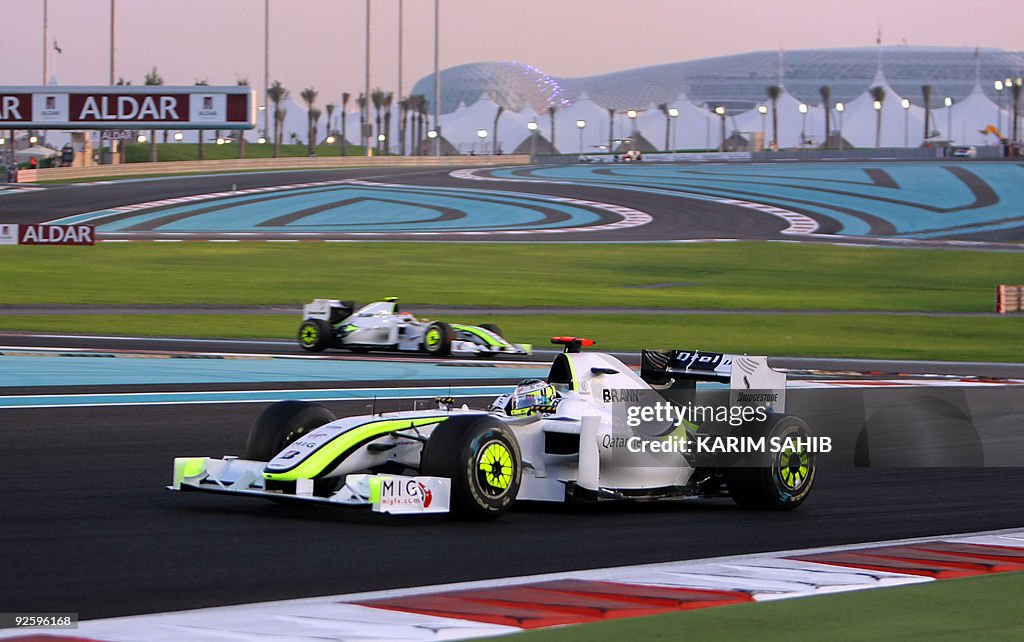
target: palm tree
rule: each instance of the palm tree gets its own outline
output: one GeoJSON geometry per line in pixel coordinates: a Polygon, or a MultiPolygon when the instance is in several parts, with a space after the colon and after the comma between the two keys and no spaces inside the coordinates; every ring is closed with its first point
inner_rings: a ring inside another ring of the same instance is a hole
{"type": "Polygon", "coordinates": [[[657,105],[658,110],[662,112],[666,119],[665,142],[664,150],[668,151],[670,144],[670,140],[671,118],[669,114],[667,103],[662,103],[657,105]]]}
{"type": "Polygon", "coordinates": [[[607,108],[609,116],[609,134],[608,153],[614,153],[614,128],[615,108],[607,108]]]}
{"type": "Polygon", "coordinates": [[[551,132],[550,142],[553,150],[555,146],[555,114],[558,108],[554,105],[549,105],[546,111],[550,118],[550,134],[551,132]]]}
{"type": "Polygon", "coordinates": [[[414,155],[420,155],[422,150],[421,146],[425,133],[423,130],[423,115],[426,111],[426,101],[425,96],[421,94],[410,96],[411,103],[410,108],[413,133],[411,139],[414,155]]]}
{"type": "Polygon", "coordinates": [[[360,140],[368,149],[369,143],[369,138],[367,134],[367,122],[368,117],[367,102],[367,96],[361,92],[357,98],[357,104],[360,109],[360,140]]]}
{"type": "Polygon", "coordinates": [[[399,155],[406,156],[406,140],[408,132],[407,124],[409,112],[411,104],[411,96],[398,101],[399,111],[399,134],[400,142],[399,155]]]}
{"type": "Polygon", "coordinates": [[[876,148],[880,148],[881,138],[882,115],[882,111],[881,107],[884,106],[884,102],[886,95],[885,87],[875,86],[870,89],[873,100],[879,103],[879,107],[876,111],[876,148]]]}
{"type": "MultiPolygon", "coordinates": [[[[274,116],[275,122],[275,134],[277,137],[275,143],[275,157],[277,157],[279,152],[280,147],[283,142],[284,134],[284,126],[286,118],[287,110],[286,108],[280,108],[275,110],[274,116]]],[[[294,131],[291,137],[295,136],[294,131]]]]}
{"type": "Polygon", "coordinates": [[[1022,86],[1019,76],[1011,85],[1011,91],[1013,102],[1013,112],[1012,141],[1018,141],[1019,139],[1020,101],[1022,86]]]}
{"type": "Polygon", "coordinates": [[[822,98],[825,116],[825,137],[824,148],[828,149],[830,144],[831,126],[831,87],[826,85],[821,87],[819,91],[822,98]]]}
{"type": "Polygon", "coordinates": [[[308,117],[310,126],[308,148],[310,157],[315,155],[316,140],[318,140],[318,136],[317,132],[318,128],[318,121],[322,114],[322,112],[319,108],[313,107],[308,111],[308,117]]]}
{"type": "Polygon", "coordinates": [[[493,129],[493,133],[492,154],[497,156],[498,150],[498,125],[499,119],[502,114],[504,110],[503,106],[499,105],[494,119],[493,129]]]}
{"type": "MultiPolygon", "coordinates": [[[[246,143],[246,139],[243,130],[239,130],[238,134],[239,144],[239,159],[245,159],[246,143]]],[[[242,78],[237,80],[237,85],[242,86],[248,86],[249,84],[248,78],[242,78]]]]}
{"type": "Polygon", "coordinates": [[[924,139],[927,140],[930,136],[930,101],[932,90],[931,85],[923,85],[921,89],[924,102],[925,111],[924,126],[924,139]]]}
{"type": "MultiPolygon", "coordinates": [[[[422,140],[426,141],[428,128],[430,125],[429,118],[430,104],[424,95],[420,105],[420,127],[422,140]]],[[[441,154],[441,145],[440,140],[437,141],[437,147],[439,155],[441,154]]],[[[433,126],[435,129],[439,127],[439,124],[435,122],[433,126]]],[[[436,131],[437,135],[440,136],[440,131],[436,131]]],[[[428,153],[432,153],[432,150],[428,153]]]]}
{"type": "Polygon", "coordinates": [[[307,107],[308,134],[307,147],[307,152],[309,156],[314,155],[316,121],[313,117],[314,104],[319,92],[312,87],[309,87],[301,91],[300,95],[307,107]]]}
{"type": "MultiPolygon", "coordinates": [[[[150,86],[163,85],[164,81],[158,72],[156,67],[154,66],[151,71],[146,74],[144,84],[150,86]]],[[[157,147],[157,142],[155,133],[155,129],[151,129],[150,142],[150,162],[157,162],[158,158],[157,147]]]]}
{"type": "Polygon", "coordinates": [[[281,102],[289,96],[289,90],[285,89],[279,80],[275,80],[273,84],[267,89],[267,95],[273,103],[275,112],[274,117],[274,158],[279,157],[282,134],[281,130],[284,120],[284,115],[281,108],[281,102]]]}
{"type": "MultiPolygon", "coordinates": [[[[371,101],[375,111],[375,118],[376,130],[375,138],[381,133],[382,123],[381,112],[385,98],[385,92],[378,87],[371,92],[371,101]]],[[[381,148],[379,138],[378,137],[376,145],[376,150],[379,155],[381,148]]]]}
{"type": "Polygon", "coordinates": [[[774,151],[778,149],[778,100],[783,91],[783,87],[776,85],[772,85],[767,88],[767,93],[768,97],[772,103],[772,117],[773,135],[771,147],[774,151]]]}
{"type": "Polygon", "coordinates": [[[418,106],[419,95],[411,95],[406,99],[408,104],[406,116],[409,142],[408,151],[409,155],[418,155],[418,131],[416,125],[416,117],[418,106]]]}
{"type": "Polygon", "coordinates": [[[394,98],[393,92],[388,92],[383,96],[382,106],[384,110],[384,132],[386,137],[384,143],[384,154],[389,156],[391,145],[391,125],[392,115],[391,110],[394,98]]]}
{"type": "Polygon", "coordinates": [[[347,142],[346,133],[347,111],[347,104],[351,96],[349,92],[342,92],[341,119],[341,155],[343,156],[347,155],[347,142]]]}
{"type": "Polygon", "coordinates": [[[327,120],[326,127],[326,136],[329,137],[332,133],[333,113],[336,107],[336,106],[333,102],[327,104],[326,107],[327,120]]]}
{"type": "MultiPolygon", "coordinates": [[[[201,129],[198,132],[198,139],[197,156],[198,160],[204,160],[205,156],[204,137],[205,131],[201,129]]],[[[204,79],[195,81],[195,85],[200,86],[208,86],[208,80],[204,79]]]]}

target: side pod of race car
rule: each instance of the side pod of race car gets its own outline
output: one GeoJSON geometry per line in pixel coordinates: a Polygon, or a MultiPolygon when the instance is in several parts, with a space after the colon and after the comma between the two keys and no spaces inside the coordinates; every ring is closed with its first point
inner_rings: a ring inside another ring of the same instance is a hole
{"type": "Polygon", "coordinates": [[[743,508],[790,510],[806,500],[815,480],[816,462],[811,429],[799,418],[785,414],[786,374],[770,369],[766,358],[680,350],[644,350],[639,374],[610,354],[581,350],[594,341],[557,336],[565,351],[556,355],[545,378],[526,380],[479,411],[456,405],[453,398],[439,398],[435,409],[336,418],[325,406],[294,400],[276,402],[263,411],[250,431],[243,458],[180,457],[175,460],[172,489],[264,497],[283,502],[311,502],[367,508],[388,513],[449,513],[467,519],[490,519],[502,515],[517,500],[552,502],[648,501],[730,497],[743,508]],[[723,414],[692,418],[698,382],[712,382],[723,414]],[[757,452],[692,448],[703,443],[752,443],[780,445],[757,452]],[[634,420],[656,408],[668,409],[668,419],[634,420]]]}
{"type": "Polygon", "coordinates": [[[434,356],[444,356],[449,354],[491,356],[507,354],[531,354],[532,346],[528,344],[513,344],[504,339],[494,324],[471,325],[422,320],[407,312],[401,312],[396,298],[390,297],[384,301],[374,302],[355,310],[354,302],[329,299],[317,299],[303,307],[303,320],[298,331],[298,344],[306,351],[319,352],[329,348],[344,348],[358,353],[373,350],[424,352],[434,356]]]}

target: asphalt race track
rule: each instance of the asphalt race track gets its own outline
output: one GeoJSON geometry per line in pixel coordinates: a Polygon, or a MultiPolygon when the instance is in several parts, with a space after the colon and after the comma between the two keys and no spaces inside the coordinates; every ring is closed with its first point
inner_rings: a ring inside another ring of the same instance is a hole
{"type": "Polygon", "coordinates": [[[86,222],[96,225],[100,240],[201,240],[231,238],[238,240],[384,240],[622,242],[717,239],[770,239],[934,247],[947,245],[1020,251],[1024,220],[1013,206],[1023,198],[1020,163],[969,162],[879,163],[689,165],[656,163],[464,170],[356,169],[225,174],[49,186],[24,186],[0,191],[0,212],[5,223],[86,222]]]}
{"type": "MultiPolygon", "coordinates": [[[[5,524],[0,531],[0,566],[5,576],[0,611],[79,611],[82,619],[548,572],[1020,526],[1020,497],[1024,489],[1024,469],[854,469],[841,466],[822,468],[813,498],[798,510],[787,514],[741,511],[727,500],[696,504],[575,507],[524,504],[494,523],[459,523],[440,518],[392,518],[357,510],[279,506],[265,501],[167,492],[173,456],[238,454],[261,404],[213,404],[0,409],[0,439],[4,445],[5,524]]],[[[809,390],[791,403],[791,410],[814,421],[829,417],[844,391],[809,390]]],[[[4,345],[95,345],[102,350],[115,341],[38,339],[4,335],[4,345]]],[[[181,351],[252,351],[251,343],[163,342],[181,351]]],[[[327,402],[337,414],[366,412],[367,401],[327,402]]],[[[55,388],[5,388],[4,395],[52,393],[55,388]]],[[[412,400],[377,401],[377,410],[411,407],[412,400]]],[[[112,386],[57,386],[65,393],[95,392],[112,386]]],[[[155,386],[119,386],[117,392],[152,390],[155,386]]],[[[221,389],[228,386],[178,386],[173,389],[221,389]]],[[[332,382],[298,383],[312,390],[332,382]]],[[[1019,386],[1001,393],[1020,398],[1019,386]]],[[[154,350],[156,343],[140,342],[139,349],[154,350]]],[[[1004,374],[1020,374],[1020,368],[1006,367],[1004,374]]],[[[355,388],[368,382],[344,382],[355,388]]]]}
{"type": "MultiPolygon", "coordinates": [[[[0,544],[0,612],[77,612],[85,619],[558,571],[1005,528],[1020,527],[1024,477],[1023,468],[880,468],[822,467],[811,500],[787,514],[741,511],[730,502],[584,507],[522,505],[494,523],[466,524],[439,518],[394,518],[344,509],[299,509],[263,501],[167,492],[173,456],[238,454],[261,403],[210,403],[30,408],[0,407],[0,485],[4,497],[0,544]]],[[[584,175],[563,183],[517,182],[552,175],[493,174],[518,181],[475,183],[449,176],[449,171],[356,169],[307,172],[258,173],[56,186],[0,193],[0,223],[37,223],[150,201],[274,187],[324,181],[367,181],[412,187],[513,192],[524,209],[535,208],[546,224],[606,222],[614,217],[585,204],[579,213],[530,200],[538,195],[613,204],[650,214],[651,223],[626,229],[511,235],[501,240],[630,241],[736,238],[788,240],[786,220],[749,207],[723,202],[712,183],[690,184],[686,193],[668,193],[664,184],[637,190],[635,175],[618,187],[590,184],[584,175]]],[[[973,247],[1020,251],[1020,224],[996,212],[971,228],[935,236],[913,213],[894,209],[892,224],[862,216],[847,192],[832,214],[800,203],[796,193],[776,194],[771,201],[815,220],[819,241],[863,223],[879,242],[933,246],[948,242],[978,242],[973,247]]],[[[3,335],[0,344],[14,348],[87,346],[97,351],[136,350],[227,353],[296,354],[294,346],[252,342],[134,341],[3,335]]],[[[7,385],[1,395],[75,394],[238,389],[235,383],[7,385]]],[[[850,406],[850,391],[815,388],[793,396],[790,411],[818,422],[838,421],[836,407],[850,406]]],[[[913,372],[1023,378],[1022,365],[932,364],[890,362],[883,369],[894,374],[913,372]]],[[[986,390],[986,408],[1024,426],[1021,385],[986,390]]],[[[414,381],[288,381],[293,389],[449,384],[449,377],[414,381]]],[[[963,182],[975,209],[996,208],[1005,198],[967,177],[963,182]]],[[[878,370],[879,364],[794,360],[777,364],[800,369],[878,370]]],[[[326,402],[338,414],[365,413],[367,400],[326,402]]],[[[411,407],[411,399],[374,401],[378,410],[411,407]]],[[[159,232],[136,220],[134,233],[139,241],[159,232]]],[[[895,190],[881,175],[868,173],[874,190],[895,190]]],[[[408,227],[402,233],[382,231],[375,239],[408,239],[408,227]]],[[[281,388],[273,378],[250,384],[249,389],[281,388]]],[[[480,240],[439,232],[434,240],[480,240]]],[[[515,383],[491,372],[486,385],[515,383]]],[[[356,205],[366,194],[337,196],[356,205]]],[[[349,231],[334,232],[336,239],[358,238],[349,231]]]]}

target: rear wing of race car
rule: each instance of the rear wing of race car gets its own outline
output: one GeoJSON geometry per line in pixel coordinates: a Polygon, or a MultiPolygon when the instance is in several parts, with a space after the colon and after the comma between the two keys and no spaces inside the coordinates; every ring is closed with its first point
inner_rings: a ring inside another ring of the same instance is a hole
{"type": "Polygon", "coordinates": [[[641,364],[641,377],[652,386],[667,386],[673,389],[695,390],[697,382],[708,381],[728,384],[731,405],[745,405],[769,408],[776,412],[785,412],[786,374],[769,367],[766,356],[735,355],[688,350],[643,350],[641,364]]]}
{"type": "Polygon", "coordinates": [[[320,299],[316,299],[310,303],[303,306],[303,320],[317,318],[327,321],[333,325],[339,323],[346,318],[352,315],[355,307],[354,302],[349,300],[320,299]]]}

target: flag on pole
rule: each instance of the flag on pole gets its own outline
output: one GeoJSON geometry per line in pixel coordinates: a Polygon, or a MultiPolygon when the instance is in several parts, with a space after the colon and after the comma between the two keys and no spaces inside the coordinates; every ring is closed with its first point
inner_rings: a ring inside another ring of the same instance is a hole
{"type": "Polygon", "coordinates": [[[59,47],[58,43],[55,39],[54,42],[54,49],[58,54],[62,54],[62,48],[59,47]]]}

